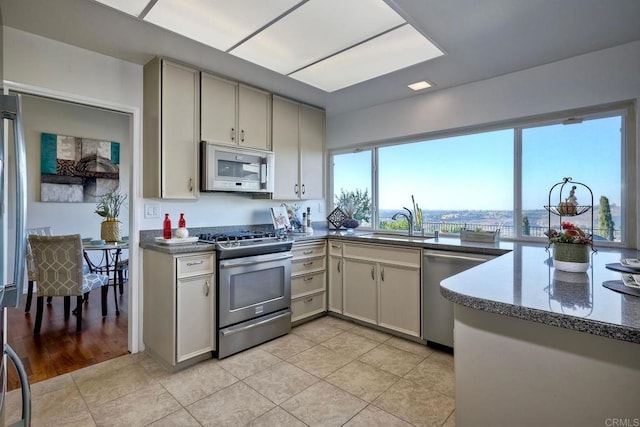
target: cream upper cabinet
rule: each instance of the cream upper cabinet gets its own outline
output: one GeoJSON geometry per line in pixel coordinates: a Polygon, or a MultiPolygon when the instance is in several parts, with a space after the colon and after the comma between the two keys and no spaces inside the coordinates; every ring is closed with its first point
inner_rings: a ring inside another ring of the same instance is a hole
{"type": "Polygon", "coordinates": [[[275,154],[275,181],[273,198],[289,200],[302,199],[324,199],[324,161],[325,115],[324,111],[275,96],[273,96],[273,107],[272,143],[275,154]]]}
{"type": "Polygon", "coordinates": [[[271,95],[263,91],[202,72],[201,77],[201,139],[210,142],[266,150],[271,150],[271,95]]]}
{"type": "MultiPolygon", "coordinates": [[[[342,307],[344,315],[413,336],[420,337],[420,313],[421,309],[420,286],[420,271],[421,265],[420,250],[391,246],[380,246],[350,243],[342,243],[342,258],[338,258],[337,254],[332,257],[343,261],[342,281],[343,295],[342,307]]],[[[329,282],[329,292],[330,310],[333,299],[331,292],[338,286],[331,281],[333,270],[333,260],[330,259],[329,282]]],[[[330,258],[332,241],[329,245],[330,258]]]]}
{"type": "Polygon", "coordinates": [[[200,88],[199,71],[159,58],[155,58],[144,66],[143,156],[143,197],[175,199],[197,199],[198,142],[200,134],[199,122],[200,88]]]}
{"type": "Polygon", "coordinates": [[[201,74],[201,139],[213,143],[222,144],[237,145],[236,133],[237,127],[236,121],[237,111],[237,83],[212,76],[203,72],[201,74]]]}
{"type": "Polygon", "coordinates": [[[271,94],[243,85],[239,85],[238,92],[239,99],[238,108],[239,145],[245,147],[267,150],[271,150],[271,94]]]}

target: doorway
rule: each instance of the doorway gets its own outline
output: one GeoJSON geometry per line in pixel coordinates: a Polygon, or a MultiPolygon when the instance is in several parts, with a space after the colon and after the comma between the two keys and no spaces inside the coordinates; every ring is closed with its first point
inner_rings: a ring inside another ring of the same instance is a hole
{"type": "MultiPolygon", "coordinates": [[[[22,95],[22,108],[27,158],[27,228],[51,227],[53,234],[79,234],[84,238],[99,239],[101,217],[95,213],[96,206],[94,202],[71,203],[62,201],[44,202],[41,185],[41,150],[42,134],[68,136],[100,141],[116,142],[119,147],[119,187],[122,193],[132,194],[132,166],[135,114],[83,103],[45,96],[35,93],[16,91],[22,95]]],[[[20,307],[7,311],[7,327],[8,341],[22,359],[29,375],[30,382],[36,382],[107,360],[131,351],[129,332],[131,317],[131,294],[137,287],[134,281],[128,280],[124,282],[124,293],[119,295],[120,315],[116,316],[112,295],[113,287],[109,290],[107,317],[101,317],[100,292],[93,292],[83,310],[83,332],[75,335],[74,316],[65,321],[63,317],[62,298],[54,298],[51,305],[45,306],[40,336],[33,337],[33,324],[35,320],[35,298],[29,313],[25,313],[25,297],[21,298],[20,307]]],[[[121,210],[122,236],[131,234],[130,222],[133,198],[129,197],[121,210]]],[[[17,383],[15,372],[9,372],[8,388],[12,389],[17,383]]],[[[136,245],[137,239],[132,239],[131,246],[136,245]]],[[[124,257],[129,259],[129,254],[125,251],[124,257]]]]}

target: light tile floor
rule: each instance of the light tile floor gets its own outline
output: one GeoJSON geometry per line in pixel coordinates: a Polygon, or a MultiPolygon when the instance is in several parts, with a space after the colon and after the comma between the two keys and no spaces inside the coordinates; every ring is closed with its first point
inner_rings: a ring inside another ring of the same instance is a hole
{"type": "MultiPolygon", "coordinates": [[[[32,385],[33,426],[279,426],[455,426],[453,356],[416,343],[332,317],[327,316],[294,328],[290,334],[223,360],[210,360],[171,375],[146,354],[127,355],[32,385]]],[[[6,421],[11,422],[19,418],[20,396],[17,390],[7,394],[6,421]]]]}

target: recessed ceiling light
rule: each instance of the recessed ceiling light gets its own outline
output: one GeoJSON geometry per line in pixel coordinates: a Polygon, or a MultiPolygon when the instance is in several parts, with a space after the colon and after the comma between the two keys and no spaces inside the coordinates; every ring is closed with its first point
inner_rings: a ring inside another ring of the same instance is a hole
{"type": "Polygon", "coordinates": [[[409,88],[415,91],[424,89],[428,88],[432,86],[431,84],[425,81],[421,81],[419,82],[418,82],[411,84],[408,85],[409,88]]]}

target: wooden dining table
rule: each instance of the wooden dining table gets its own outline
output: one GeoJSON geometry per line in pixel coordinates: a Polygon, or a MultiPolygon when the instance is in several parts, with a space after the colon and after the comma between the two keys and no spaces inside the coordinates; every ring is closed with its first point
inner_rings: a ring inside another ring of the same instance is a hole
{"type": "Polygon", "coordinates": [[[118,276],[118,267],[123,250],[129,248],[128,241],[118,242],[110,242],[106,243],[91,241],[89,242],[83,242],[83,252],[85,260],[89,268],[90,272],[102,274],[109,276],[109,285],[101,287],[102,297],[102,316],[107,316],[107,299],[109,286],[113,283],[114,293],[114,299],[116,311],[116,315],[120,315],[117,296],[118,276]],[[101,251],[100,255],[92,258],[89,253],[97,251],[101,251]]]}

